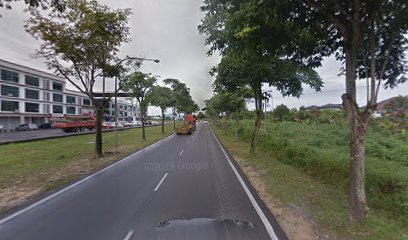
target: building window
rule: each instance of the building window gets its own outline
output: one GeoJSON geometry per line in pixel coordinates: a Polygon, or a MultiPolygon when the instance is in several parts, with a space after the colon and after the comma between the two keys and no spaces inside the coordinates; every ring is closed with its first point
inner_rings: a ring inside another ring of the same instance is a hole
{"type": "Polygon", "coordinates": [[[2,85],[1,88],[1,95],[11,97],[19,97],[19,91],[18,87],[17,87],[2,85]]]}
{"type": "Polygon", "coordinates": [[[27,75],[25,75],[25,84],[27,85],[39,87],[39,78],[27,75]]]}
{"type": "Polygon", "coordinates": [[[28,99],[34,99],[38,100],[39,98],[39,91],[29,89],[25,89],[25,97],[28,99]]]}
{"type": "Polygon", "coordinates": [[[47,114],[51,113],[50,110],[50,105],[48,104],[44,104],[43,107],[43,113],[47,114]]]}
{"type": "Polygon", "coordinates": [[[76,97],[72,96],[66,96],[66,102],[72,104],[76,104],[76,97]]]}
{"type": "Polygon", "coordinates": [[[1,79],[5,81],[8,81],[18,83],[19,81],[19,77],[17,72],[7,70],[3,69],[1,71],[1,79]]]}
{"type": "Polygon", "coordinates": [[[53,94],[53,101],[56,102],[61,102],[62,104],[63,100],[63,95],[59,94],[53,94]]]}
{"type": "Polygon", "coordinates": [[[53,105],[53,113],[57,113],[62,114],[63,112],[63,106],[59,105],[53,105]]]}
{"type": "Polygon", "coordinates": [[[119,105],[119,108],[122,109],[123,109],[123,105],[119,105]]]}
{"type": "Polygon", "coordinates": [[[50,81],[46,80],[43,80],[43,88],[47,90],[50,90],[50,81]]]}
{"type": "Polygon", "coordinates": [[[39,104],[33,103],[25,103],[25,112],[39,112],[39,104]]]}
{"type": "Polygon", "coordinates": [[[74,107],[67,107],[67,114],[76,114],[76,108],[74,107]]]}
{"type": "Polygon", "coordinates": [[[43,92],[43,101],[50,101],[50,93],[46,92],[43,92]]]}
{"type": "Polygon", "coordinates": [[[1,110],[4,111],[10,111],[15,112],[13,111],[19,110],[19,103],[15,101],[1,101],[1,110]]]}
{"type": "Polygon", "coordinates": [[[83,105],[90,106],[91,104],[90,99],[84,98],[83,101],[83,105]]]}
{"type": "Polygon", "coordinates": [[[63,91],[63,84],[55,82],[53,82],[53,90],[56,91],[63,91]]]}

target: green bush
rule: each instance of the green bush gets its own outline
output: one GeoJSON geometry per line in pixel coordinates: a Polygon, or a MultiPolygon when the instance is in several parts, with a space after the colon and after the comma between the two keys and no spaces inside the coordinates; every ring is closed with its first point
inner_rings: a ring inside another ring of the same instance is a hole
{"type": "MultiPolygon", "coordinates": [[[[344,121],[344,112],[320,111],[309,124],[285,121],[274,123],[268,122],[268,131],[266,135],[262,125],[258,142],[258,149],[271,152],[279,161],[299,168],[320,181],[342,189],[346,192],[348,183],[349,149],[349,140],[350,136],[348,128],[344,121]]],[[[385,210],[408,222],[408,137],[404,135],[395,135],[386,130],[374,127],[370,123],[366,144],[367,151],[366,168],[366,185],[369,207],[385,210]]],[[[240,122],[239,135],[240,139],[250,142],[254,125],[254,120],[244,120],[240,122]]],[[[235,122],[230,121],[228,125],[228,134],[235,134],[235,122]]]]}

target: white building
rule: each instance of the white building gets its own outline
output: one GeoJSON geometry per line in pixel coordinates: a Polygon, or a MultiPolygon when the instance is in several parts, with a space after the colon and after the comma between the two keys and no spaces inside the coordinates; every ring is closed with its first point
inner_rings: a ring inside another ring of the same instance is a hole
{"type": "MultiPolygon", "coordinates": [[[[93,112],[90,100],[87,96],[77,91],[66,89],[66,83],[65,79],[45,72],[16,64],[0,59],[0,124],[5,129],[13,129],[17,126],[24,123],[33,123],[40,124],[49,122],[52,117],[59,117],[65,114],[80,114],[93,112]]],[[[131,116],[132,118],[138,114],[132,113],[130,116],[130,111],[136,112],[137,108],[129,108],[133,104],[122,101],[118,101],[119,109],[124,117],[131,116]]],[[[114,115],[109,107],[109,112],[105,112],[110,115],[114,115]]]]}

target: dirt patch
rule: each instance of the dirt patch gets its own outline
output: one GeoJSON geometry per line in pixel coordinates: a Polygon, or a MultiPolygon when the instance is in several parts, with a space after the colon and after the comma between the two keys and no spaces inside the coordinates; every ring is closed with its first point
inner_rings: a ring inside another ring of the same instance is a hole
{"type": "Polygon", "coordinates": [[[316,224],[301,208],[293,206],[289,206],[285,204],[271,194],[265,182],[262,178],[262,175],[266,172],[263,170],[258,170],[247,164],[245,160],[241,159],[236,156],[234,158],[237,162],[247,178],[255,189],[262,200],[275,217],[279,224],[287,235],[289,239],[298,240],[309,240],[320,239],[316,225],[316,224]]]}
{"type": "Polygon", "coordinates": [[[0,191],[0,211],[10,209],[23,203],[30,199],[34,196],[41,192],[43,190],[40,188],[16,187],[10,187],[12,188],[8,188],[2,189],[0,191]]]}

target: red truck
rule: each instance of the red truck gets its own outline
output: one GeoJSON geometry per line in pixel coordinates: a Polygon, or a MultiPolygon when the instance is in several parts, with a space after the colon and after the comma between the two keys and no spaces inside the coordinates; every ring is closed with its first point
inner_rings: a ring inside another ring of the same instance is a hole
{"type": "Polygon", "coordinates": [[[81,115],[64,115],[64,117],[52,119],[53,123],[51,127],[61,129],[66,132],[81,132],[86,129],[87,129],[91,130],[95,128],[96,122],[96,121],[95,117],[91,114],[85,114],[81,115]]]}
{"type": "Polygon", "coordinates": [[[176,128],[176,133],[177,135],[184,134],[191,134],[193,133],[191,132],[196,130],[196,117],[195,115],[187,114],[185,116],[185,121],[183,124],[179,124],[176,128]]]}

